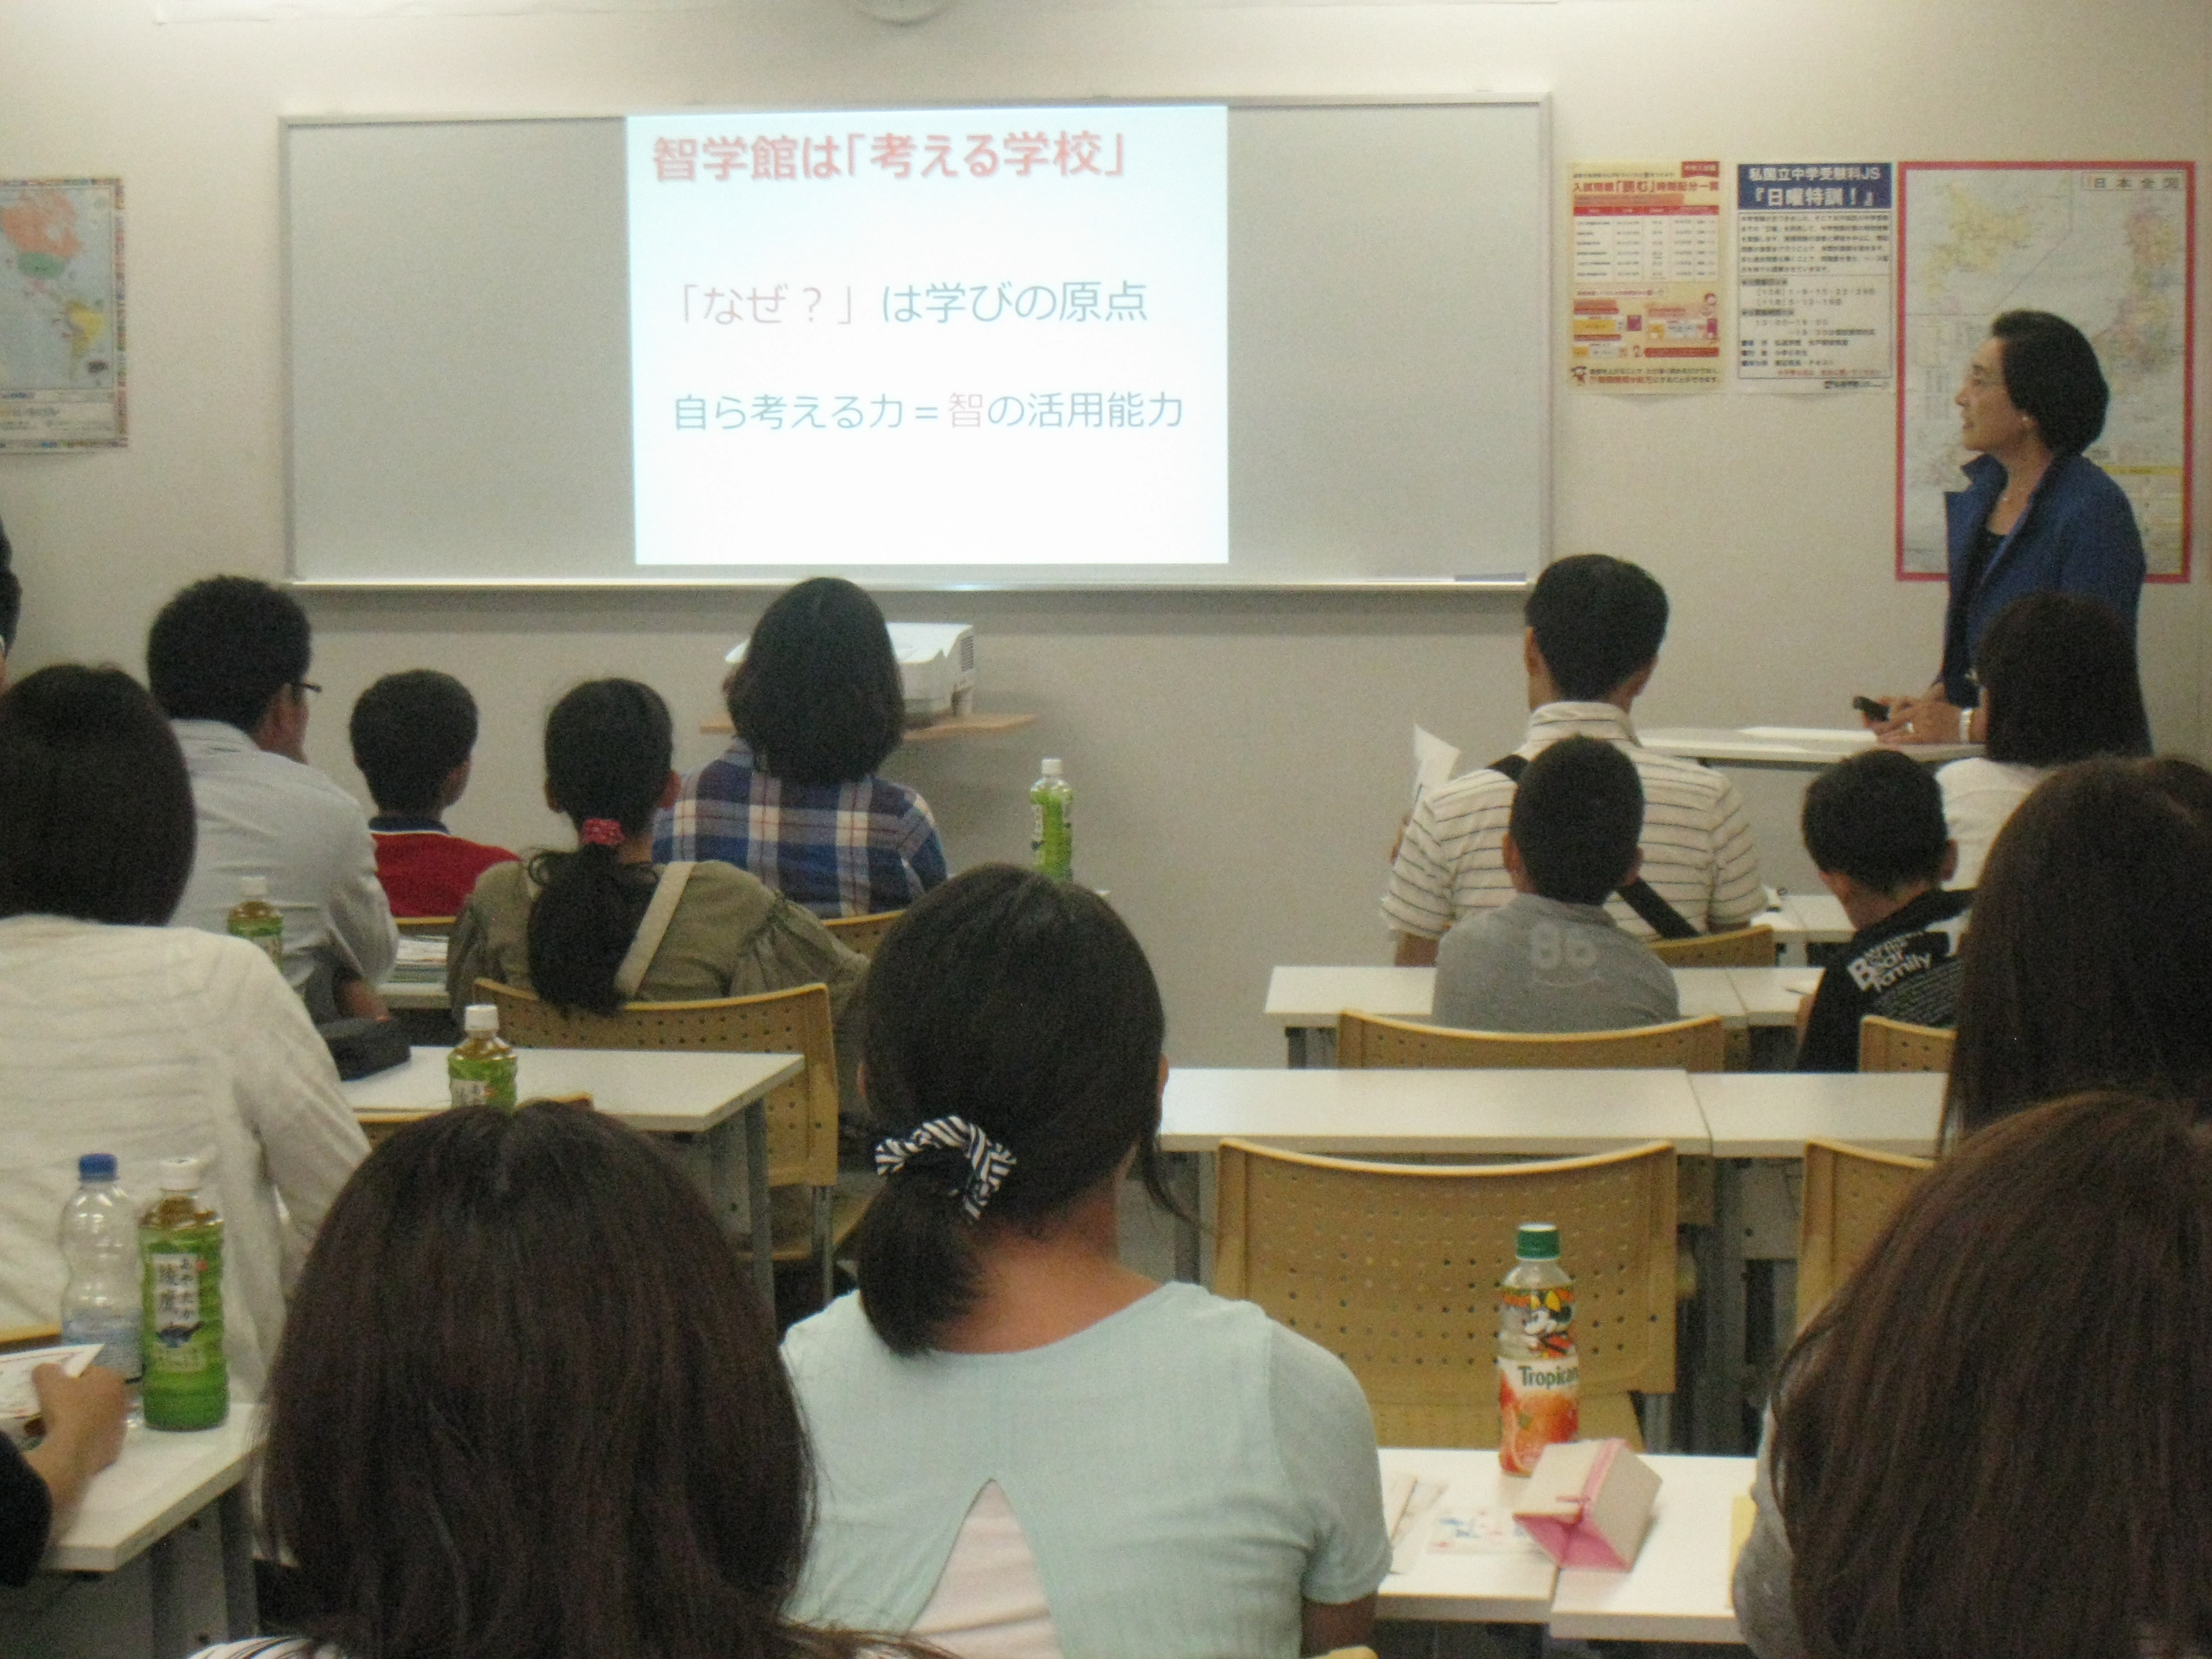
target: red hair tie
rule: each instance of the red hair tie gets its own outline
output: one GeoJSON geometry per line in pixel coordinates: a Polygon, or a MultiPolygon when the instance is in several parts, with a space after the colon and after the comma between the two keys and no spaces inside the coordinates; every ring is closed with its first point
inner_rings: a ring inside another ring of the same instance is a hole
{"type": "Polygon", "coordinates": [[[596,817],[585,819],[580,827],[580,838],[581,845],[618,848],[625,839],[623,830],[618,821],[608,818],[596,817]]]}

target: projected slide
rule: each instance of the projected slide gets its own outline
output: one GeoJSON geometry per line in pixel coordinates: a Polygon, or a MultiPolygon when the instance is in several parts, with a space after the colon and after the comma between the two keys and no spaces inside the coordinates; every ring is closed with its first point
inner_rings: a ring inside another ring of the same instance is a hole
{"type": "Polygon", "coordinates": [[[1009,565],[1219,564],[1227,562],[1226,110],[1135,106],[636,116],[627,120],[635,542],[639,565],[1009,565]]]}

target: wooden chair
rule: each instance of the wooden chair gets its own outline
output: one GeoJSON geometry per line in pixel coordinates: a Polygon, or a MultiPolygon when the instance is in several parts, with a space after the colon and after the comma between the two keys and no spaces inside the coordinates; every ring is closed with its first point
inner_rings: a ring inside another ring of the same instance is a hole
{"type": "Polygon", "coordinates": [[[1534,1035],[1468,1031],[1348,1012],[1339,1015],[1337,1061],[1341,1067],[1559,1068],[1661,1068],[1711,1073],[1723,1069],[1725,1034],[1720,1017],[1711,1015],[1659,1025],[1614,1031],[1534,1035]]]}
{"type": "Polygon", "coordinates": [[[544,1002],[533,993],[481,978],[475,983],[479,998],[498,1006],[501,1034],[519,1047],[724,1052],[798,1052],[806,1058],[803,1075],[770,1092],[766,1103],[769,1188],[799,1200],[793,1209],[772,1202],[776,1261],[817,1261],[825,1302],[834,1285],[834,1250],[856,1224],[866,1200],[848,1195],[840,1202],[837,1177],[838,1073],[830,993],[821,983],[753,996],[673,1003],[630,1003],[612,1017],[565,1011],[544,1002]]]}
{"type": "Polygon", "coordinates": [[[1741,967],[1774,968],[1777,957],[1771,926],[1763,925],[1680,939],[1656,939],[1645,941],[1654,954],[1670,968],[1741,967]]]}
{"type": "Polygon", "coordinates": [[[0,1353],[24,1352],[58,1345],[61,1340],[61,1328],[57,1324],[35,1324],[0,1328],[0,1353]]]}
{"type": "Polygon", "coordinates": [[[1801,1330],[1863,1259],[1907,1195],[1933,1166],[1929,1159],[1875,1152],[1828,1140],[1812,1139],[1805,1148],[1797,1267],[1796,1316],[1801,1330]]]}
{"type": "Polygon", "coordinates": [[[1285,1152],[1229,1139],[1218,1149],[1215,1291],[1255,1302],[1275,1319],[1339,1355],[1361,1381],[1382,1445],[1480,1448],[1498,1443],[1495,1284],[1513,1262],[1516,1224],[1537,1218],[1560,1228],[1563,1262],[1575,1278],[1583,1435],[1641,1439],[1629,1391],[1668,1396],[1675,1389],[1675,1152],[1666,1142],[1595,1157],[1487,1166],[1376,1164],[1285,1152]]]}
{"type": "Polygon", "coordinates": [[[823,926],[840,944],[864,957],[872,958],[883,939],[903,911],[889,911],[862,915],[825,919],[823,926]]]}
{"type": "Polygon", "coordinates": [[[1858,1069],[1863,1072],[1901,1072],[1947,1073],[1950,1070],[1955,1036],[1954,1030],[1898,1022],[1876,1015],[1863,1016],[1860,1027],[1858,1069]]]}
{"type": "Polygon", "coordinates": [[[453,916],[395,918],[395,925],[402,933],[420,933],[428,935],[449,935],[457,923],[457,917],[453,916]]]}

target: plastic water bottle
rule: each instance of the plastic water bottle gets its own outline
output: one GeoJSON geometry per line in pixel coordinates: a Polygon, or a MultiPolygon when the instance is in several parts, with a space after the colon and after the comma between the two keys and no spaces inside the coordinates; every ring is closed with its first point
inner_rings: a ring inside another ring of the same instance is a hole
{"type": "Polygon", "coordinates": [[[1532,1473],[1546,1445],[1577,1439],[1579,1429],[1579,1363],[1573,1331],[1574,1293],[1572,1279],[1559,1264],[1559,1236],[1555,1224],[1523,1223],[1516,1231],[1516,1263],[1499,1281],[1498,1354],[1501,1423],[1499,1462],[1505,1474],[1524,1476],[1532,1473]]]}
{"type": "Polygon", "coordinates": [[[1042,775],[1033,785],[1029,795],[1033,809],[1032,850],[1034,868],[1056,880],[1069,881],[1073,875],[1073,791],[1064,776],[1061,759],[1048,757],[1042,761],[1042,775]]]}
{"type": "Polygon", "coordinates": [[[161,1196],[140,1218],[138,1238],[144,1273],[144,1413],[149,1428],[198,1431],[225,1421],[229,1406],[222,1288],[222,1221],[210,1198],[203,1194],[204,1164],[196,1157],[163,1159],[160,1170],[161,1196]]]}
{"type": "Polygon", "coordinates": [[[265,876],[247,876],[240,878],[240,902],[228,913],[227,931],[233,936],[246,939],[264,951],[281,972],[283,965],[284,926],[282,912],[268,902],[268,883],[265,876]]]}
{"type": "Polygon", "coordinates": [[[449,1053],[448,1069],[451,1104],[455,1107],[490,1105],[512,1114],[517,1108],[519,1058],[516,1050],[498,1036],[498,1012],[495,1004],[468,1005],[465,1016],[465,1040],[449,1053]]]}
{"type": "Polygon", "coordinates": [[[143,1356],[140,1339],[141,1281],[136,1208],[118,1180],[117,1159],[110,1153],[87,1153],[78,1159],[80,1186],[64,1206],[60,1222],[60,1244],[69,1271],[59,1311],[63,1342],[72,1345],[99,1343],[100,1351],[93,1362],[116,1372],[135,1387],[142,1378],[143,1356]]]}

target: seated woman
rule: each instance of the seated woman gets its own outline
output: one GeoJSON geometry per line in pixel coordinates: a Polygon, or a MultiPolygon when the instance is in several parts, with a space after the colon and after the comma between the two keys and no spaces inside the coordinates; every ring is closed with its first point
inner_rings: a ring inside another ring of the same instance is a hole
{"type": "Polygon", "coordinates": [[[1970,733],[1985,744],[1984,756],[1950,763],[1937,772],[1947,821],[1960,860],[1949,884],[1955,890],[1976,886],[1991,842],[2019,802],[2057,767],[2097,756],[2129,757],[2148,754],[2149,741],[2132,634],[2118,617],[2097,599],[2051,590],[2015,600],[1990,623],[1978,647],[1975,666],[1981,695],[1970,733]]]}
{"type": "Polygon", "coordinates": [[[848,1659],[898,1653],[897,1644],[795,1628],[784,1609],[805,1545],[806,1442],[769,1324],[707,1203],[670,1160],[643,1138],[592,1110],[539,1101],[511,1115],[490,1108],[457,1109],[402,1129],[378,1150],[340,1196],[306,1269],[274,1380],[260,1492],[270,1545],[296,1565],[308,1616],[303,1639],[234,1643],[204,1650],[206,1659],[336,1659],[369,1655],[527,1655],[532,1659],[653,1656],[657,1659],[848,1659]]]}
{"type": "Polygon", "coordinates": [[[654,864],[651,854],[653,813],[674,797],[672,724],[666,704],[653,689],[629,679],[605,679],[577,685],[549,714],[544,737],[547,803],[576,825],[579,848],[486,870],[458,917],[449,949],[448,994],[456,1014],[474,1000],[479,977],[532,990],[559,1006],[611,1014],[626,1001],[703,1000],[769,992],[821,981],[840,1017],[854,1006],[866,964],[833,939],[814,917],[744,872],[721,862],[654,864]]]}
{"type": "Polygon", "coordinates": [[[368,1148],[303,1003],[258,948],[240,939],[167,926],[191,870],[196,823],[190,784],[175,737],[147,693],[119,669],[60,665],[37,671],[0,696],[0,1326],[51,1323],[57,1316],[66,1273],[55,1229],[84,1152],[112,1152],[131,1191],[151,1195],[159,1160],[185,1155],[203,1159],[226,1224],[224,1291],[227,1359],[234,1390],[258,1399],[284,1320],[286,1290],[331,1200],[368,1148]]]}
{"type": "Polygon", "coordinates": [[[2036,788],[2000,832],[1984,872],[1962,948],[1955,1044],[1947,1091],[1946,1133],[1955,1139],[2037,1101],[2092,1087],[2136,1087],[2202,1095],[2212,1088],[2212,827],[2200,812],[2212,779],[2185,760],[2089,761],[2060,770],[2036,788]]]}
{"type": "Polygon", "coordinates": [[[1157,1198],[1163,1015],[1156,983],[1137,940],[1102,899],[1031,872],[989,866],[957,878],[915,903],[881,946],[873,968],[866,1058],[870,1106],[890,1133],[876,1153],[887,1180],[857,1236],[860,1291],[788,1332],[784,1351],[815,1445],[817,1534],[794,1606],[803,1620],[910,1632],[956,1655],[1289,1658],[1364,1640],[1389,1561],[1371,1422],[1360,1388],[1338,1359],[1260,1313],[1187,1284],[1157,1285],[1119,1264],[1116,1196],[1132,1166],[1157,1198]]]}
{"type": "Polygon", "coordinates": [[[899,910],[945,878],[945,856],[928,805],[915,791],[873,775],[902,740],[904,726],[903,684],[881,611],[864,591],[841,578],[804,580],[779,596],[763,613],[723,690],[736,737],[725,756],[686,775],[654,836],[655,858],[721,860],[744,869],[821,917],[899,910]]]}
{"type": "Polygon", "coordinates": [[[1948,1659],[2043,1659],[2212,1653],[2212,1133],[2174,1099],[2106,1093],[2075,1097],[2019,1114],[1969,1139],[1907,1200],[1881,1243],[1798,1340],[1782,1369],[1775,1424],[1753,1491],[1759,1515],[1735,1571],[1735,1606],[1744,1638],[1760,1659],[1943,1654],[1948,1659]]]}

